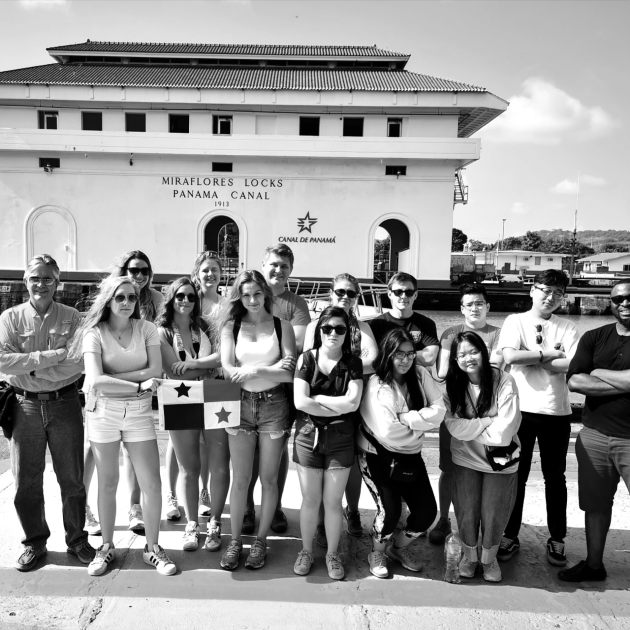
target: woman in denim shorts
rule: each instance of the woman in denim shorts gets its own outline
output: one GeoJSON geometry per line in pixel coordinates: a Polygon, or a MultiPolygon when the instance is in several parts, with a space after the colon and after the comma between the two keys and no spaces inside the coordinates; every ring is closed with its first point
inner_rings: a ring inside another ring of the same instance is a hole
{"type": "Polygon", "coordinates": [[[221,559],[221,567],[226,570],[237,569],[242,551],[241,531],[255,450],[258,444],[260,455],[259,473],[262,487],[261,514],[257,536],[251,547],[245,566],[251,569],[264,567],[267,551],[266,537],[274,514],[278,497],[277,478],[281,455],[290,430],[289,406],[285,384],[292,381],[295,364],[295,339],[291,325],[272,316],[272,293],[262,275],[256,271],[243,271],[236,278],[227,301],[221,334],[221,362],[225,377],[241,385],[241,426],[227,429],[233,476],[230,497],[230,511],[232,539],[221,559]]]}
{"type": "Polygon", "coordinates": [[[150,398],[162,371],[159,336],[155,325],[140,318],[138,287],[125,276],[111,277],[104,280],[82,327],[85,369],[86,407],[86,426],[95,459],[98,479],[98,503],[103,543],[87,569],[90,575],[103,575],[114,558],[113,532],[116,514],[116,492],[119,476],[119,447],[121,440],[127,447],[144,499],[145,528],[147,544],[143,554],[144,561],[153,566],[163,575],[173,575],[177,568],[158,544],[161,503],[160,463],[150,398]]]}
{"type": "Polygon", "coordinates": [[[326,562],[329,578],[338,580],[344,578],[344,569],[338,554],[338,547],[342,524],[342,497],[355,456],[355,425],[363,388],[361,359],[352,353],[349,318],[344,308],[332,306],[323,311],[316,325],[313,348],[300,355],[294,382],[295,405],[298,410],[293,458],[296,463],[303,498],[300,513],[300,523],[303,546],[294,564],[294,572],[299,575],[308,575],[312,564],[312,542],[322,501],[324,506],[324,520],[327,542],[326,562]]]}

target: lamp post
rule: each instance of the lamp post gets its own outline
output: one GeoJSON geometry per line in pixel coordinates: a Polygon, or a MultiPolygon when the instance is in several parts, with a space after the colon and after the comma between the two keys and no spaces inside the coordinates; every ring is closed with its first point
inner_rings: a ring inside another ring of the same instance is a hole
{"type": "Polygon", "coordinates": [[[505,232],[505,226],[506,218],[503,218],[502,221],[502,233],[501,246],[501,250],[505,249],[504,248],[505,232]]]}

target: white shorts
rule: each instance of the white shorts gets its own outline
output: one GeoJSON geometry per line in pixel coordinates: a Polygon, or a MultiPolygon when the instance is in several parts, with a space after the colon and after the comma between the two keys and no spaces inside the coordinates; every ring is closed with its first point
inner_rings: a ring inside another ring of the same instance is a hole
{"type": "Polygon", "coordinates": [[[94,412],[86,411],[86,426],[89,442],[102,443],[108,443],[120,441],[127,442],[137,442],[155,440],[156,436],[152,406],[151,395],[141,399],[120,399],[98,398],[94,412]]]}

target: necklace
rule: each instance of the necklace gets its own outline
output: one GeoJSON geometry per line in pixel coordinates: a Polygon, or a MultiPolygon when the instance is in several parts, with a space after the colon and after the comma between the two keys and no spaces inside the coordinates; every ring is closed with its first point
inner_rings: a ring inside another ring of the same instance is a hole
{"type": "Polygon", "coordinates": [[[127,326],[125,326],[125,328],[120,331],[115,331],[111,326],[109,323],[107,325],[113,337],[114,337],[120,342],[124,336],[128,331],[132,329],[132,325],[131,321],[129,321],[127,326]]]}

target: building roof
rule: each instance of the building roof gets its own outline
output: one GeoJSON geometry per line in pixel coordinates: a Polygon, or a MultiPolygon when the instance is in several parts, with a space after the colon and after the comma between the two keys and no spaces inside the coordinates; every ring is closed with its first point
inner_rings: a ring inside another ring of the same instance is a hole
{"type": "Polygon", "coordinates": [[[611,252],[607,253],[602,253],[590,255],[590,256],[578,259],[578,262],[604,262],[616,259],[622,257],[626,257],[630,256],[630,252],[611,252]]]}
{"type": "Polygon", "coordinates": [[[562,256],[560,257],[569,256],[566,254],[556,253],[525,250],[514,249],[512,250],[500,250],[497,252],[500,256],[505,254],[510,255],[537,256],[548,256],[546,257],[555,256],[562,256]]]}

